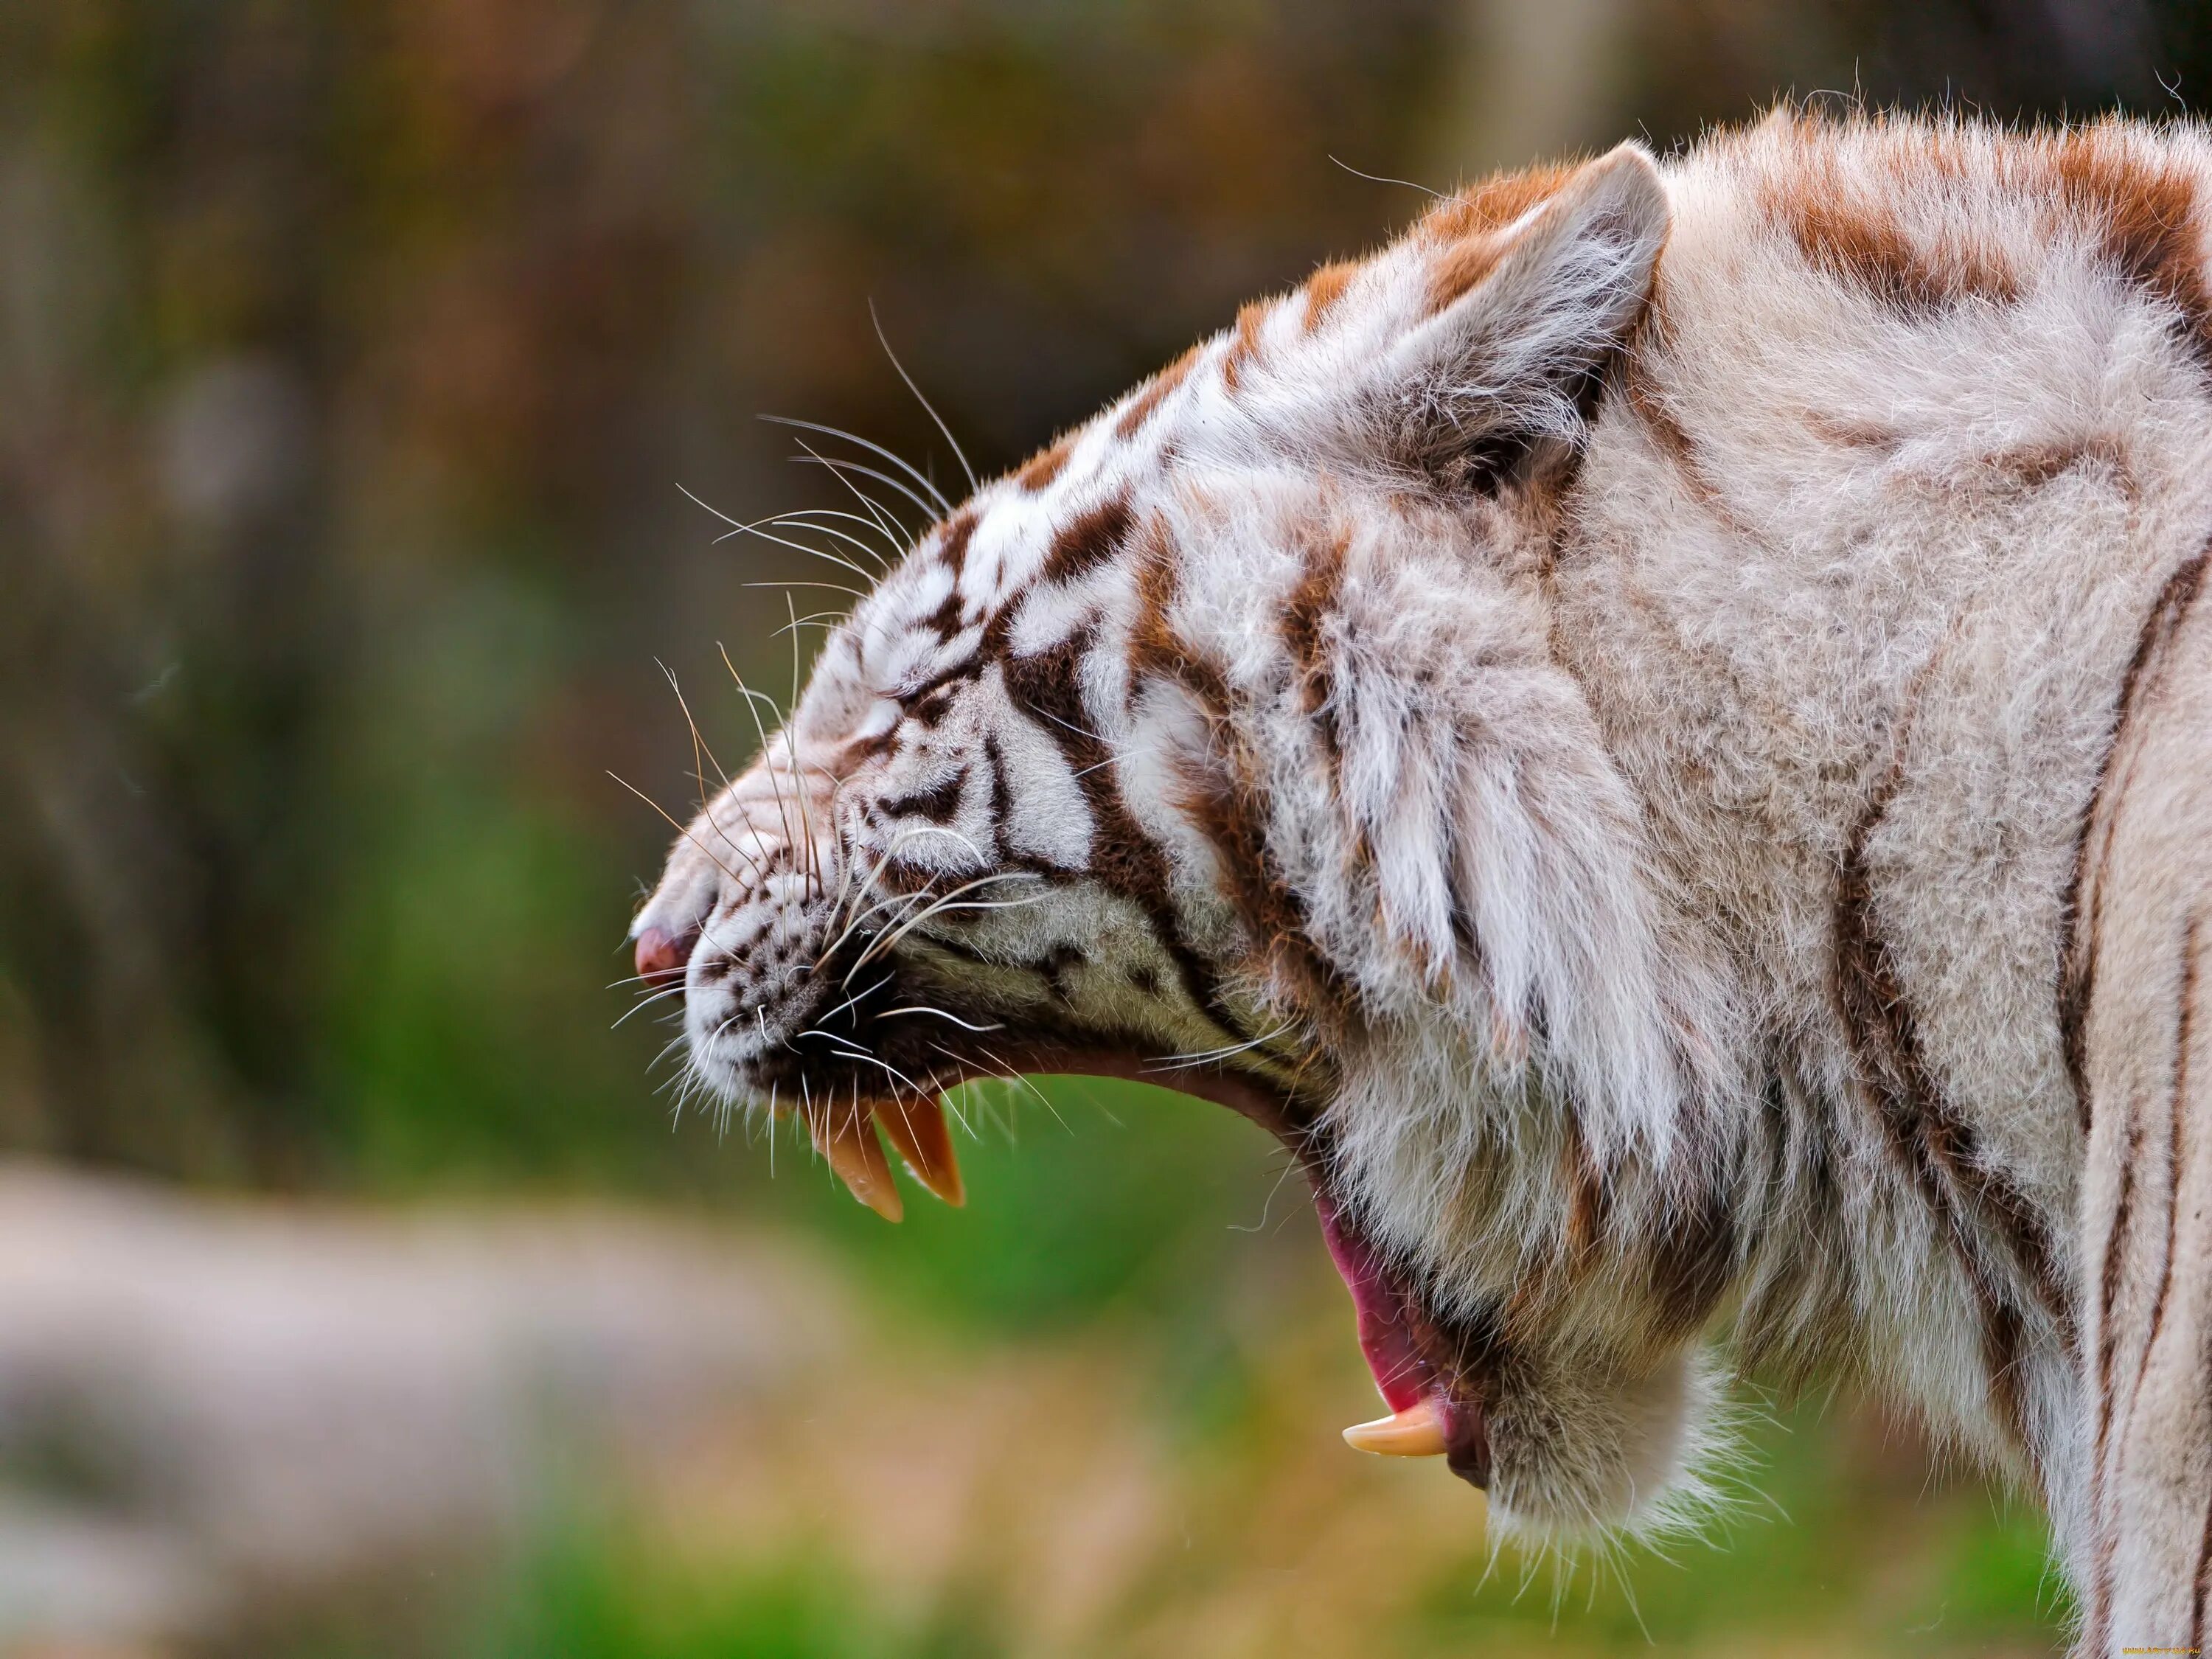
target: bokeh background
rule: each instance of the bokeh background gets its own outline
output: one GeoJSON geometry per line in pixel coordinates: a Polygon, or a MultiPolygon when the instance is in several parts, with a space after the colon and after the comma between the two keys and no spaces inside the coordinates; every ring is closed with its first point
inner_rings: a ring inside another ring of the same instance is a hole
{"type": "Polygon", "coordinates": [[[625,1022],[623,926],[669,836],[630,784],[682,817],[699,793],[672,674],[726,763],[753,745],[723,660],[781,695],[839,595],[787,549],[738,538],[682,490],[738,519],[839,498],[765,413],[848,426],[951,479],[952,458],[888,362],[873,316],[980,468],[1004,468],[1266,291],[1389,235],[1436,188],[1542,155],[1638,136],[1662,151],[1784,96],[1953,105],[2008,119],[2196,108],[2212,87],[2212,7],[2170,0],[46,0],[0,9],[0,1652],[28,1655],[452,1655],[475,1658],[2054,1653],[2068,1616],[2033,1508],[1930,1462],[1916,1430],[1847,1399],[1745,1399],[1738,1504],[1705,1541],[1559,1561],[1492,1550],[1478,1498],[1435,1469],[1352,1457],[1334,1430],[1372,1410],[1345,1301],[1266,1138],[1194,1102],[1098,1085],[971,1094],[970,1208],[884,1228],[790,1142],[672,1109],[653,1011],[625,1022]]]}

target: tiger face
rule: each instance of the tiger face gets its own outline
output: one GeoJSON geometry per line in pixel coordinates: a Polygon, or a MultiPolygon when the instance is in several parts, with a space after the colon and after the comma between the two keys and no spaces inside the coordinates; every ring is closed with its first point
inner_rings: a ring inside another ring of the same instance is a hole
{"type": "Polygon", "coordinates": [[[1643,875],[1636,811],[1575,689],[1547,650],[1540,576],[1586,416],[1644,307],[1668,223],[1665,191],[1648,156],[1627,147],[1578,169],[1516,177],[1443,204],[1398,245],[1241,313],[1237,323],[944,518],[829,638],[790,720],[684,832],[633,930],[641,975],[681,986],[690,1063],[708,1086],[753,1110],[795,1113],[858,1198],[893,1220],[902,1204],[884,1146],[941,1198],[963,1197],[939,1096],[966,1079],[1047,1070],[1141,1078],[1230,1104],[1277,1133],[1305,1171],[1389,1417],[1346,1433],[1367,1450],[1442,1455],[1509,1520],[1543,1528],[1655,1516],[1688,1467],[1710,1386],[1687,1350],[1725,1283],[1728,1238],[1681,1224],[1685,1158],[1722,1023],[1643,875]]]}

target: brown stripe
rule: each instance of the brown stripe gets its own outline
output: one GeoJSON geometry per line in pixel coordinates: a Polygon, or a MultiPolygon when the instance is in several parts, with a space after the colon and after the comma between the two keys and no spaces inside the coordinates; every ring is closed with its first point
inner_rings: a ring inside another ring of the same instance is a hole
{"type": "Polygon", "coordinates": [[[1497,232],[1468,237],[1444,248],[1430,267],[1427,300],[1431,311],[1441,311],[1479,285],[1488,276],[1517,240],[1497,232]]]}
{"type": "Polygon", "coordinates": [[[1705,471],[1694,441],[1669,410],[1639,357],[1632,354],[1626,357],[1621,378],[1626,404],[1668,463],[1692,499],[1734,532],[1753,540],[1760,539],[1755,531],[1740,519],[1705,471]]]}
{"type": "MultiPolygon", "coordinates": [[[[2200,1534],[2198,1556],[2192,1580],[2193,1590],[2191,1625],[2186,1646],[2200,1654],[2203,1649],[2208,1591],[2212,1591],[2212,1499],[2208,1499],[2204,1524],[2200,1534]]],[[[2207,1355],[2206,1370],[2212,1373],[2212,1355],[2207,1355]]]]}
{"type": "Polygon", "coordinates": [[[1304,331],[1310,334],[1317,331],[1333,306],[1340,299],[1361,267],[1355,262],[1334,262],[1322,265],[1309,277],[1304,286],[1305,307],[1303,322],[1304,331]]]}
{"type": "Polygon", "coordinates": [[[1309,538],[1304,551],[1304,568],[1283,605],[1280,630],[1297,676],[1304,711],[1316,724],[1334,773],[1341,754],[1334,702],[1334,690],[1326,629],[1337,605],[1351,539],[1350,531],[1340,528],[1309,538]]]}
{"type": "Polygon", "coordinates": [[[1790,235],[1808,264],[1905,315],[1931,315],[1949,310],[1970,298],[2007,304],[2018,299],[2020,285],[1998,252],[1956,236],[1933,246],[1917,240],[1880,198],[1857,189],[1842,177],[1839,169],[1823,160],[1796,171],[1785,184],[1770,185],[1762,204],[1768,216],[1790,235]]]}
{"type": "Polygon", "coordinates": [[[1024,490],[1034,493],[1045,489],[1055,480],[1066,465],[1076,446],[1077,434],[1063,434],[1051,445],[1030,458],[1016,474],[1017,482],[1024,490]]]}
{"type": "Polygon", "coordinates": [[[1555,193],[1584,165],[1577,161],[1493,174],[1431,210],[1421,222],[1420,230],[1440,242],[1454,242],[1494,230],[1510,223],[1555,193]]]}
{"type": "Polygon", "coordinates": [[[1190,693],[1211,721],[1225,720],[1231,702],[1228,683],[1218,666],[1192,648],[1176,631],[1170,615],[1179,589],[1178,554],[1157,514],[1146,525],[1137,563],[1136,611],[1131,627],[1127,650],[1132,691],[1146,677],[1165,679],[1190,693]]]}
{"type": "Polygon", "coordinates": [[[1914,1017],[1874,915],[1867,848],[1901,785],[1911,717],[1899,728],[1896,759],[1849,839],[1839,871],[1833,918],[1837,995],[1859,1068],[1893,1151],[1942,1226],[1981,1308],[1984,1357],[1992,1363],[1991,1403],[2007,1429],[2019,1429],[2017,1389],[2011,1373],[2021,1343],[2017,1316],[1984,1261],[1974,1223],[1995,1230],[2063,1339],[2071,1346],[2075,1318],[2040,1218],[2024,1194],[1978,1157],[1971,1128],[1954,1115],[1920,1048],[1914,1017]]]}
{"type": "Polygon", "coordinates": [[[1255,301],[1241,307],[1236,322],[1236,337],[1222,360],[1221,371],[1224,384],[1231,393],[1237,391],[1244,365],[1257,358],[1260,343],[1260,332],[1273,302],[1255,301]]]}
{"type": "Polygon", "coordinates": [[[1087,874],[1138,906],[1149,919],[1155,936],[1174,964],[1183,994],[1192,1005],[1232,1030],[1237,1029],[1215,972],[1186,939],[1172,894],[1166,855],[1135,822],[1118,787],[1113,750],[1092,731],[1081,692],[1079,668],[1085,653],[1097,647],[1094,639],[1079,635],[1031,657],[1016,657],[1006,648],[1005,615],[995,620],[985,648],[1000,662],[1009,696],[1034,715],[1068,761],[1094,817],[1094,839],[1087,874]]]}
{"type": "Polygon", "coordinates": [[[1188,376],[1205,349],[1203,343],[1191,346],[1170,365],[1158,373],[1139,390],[1116,421],[1115,430],[1116,438],[1126,441],[1133,437],[1159,406],[1188,376]]]}
{"type": "Polygon", "coordinates": [[[1282,875],[1269,842],[1267,799],[1260,766],[1249,747],[1228,722],[1217,722],[1206,760],[1182,768],[1182,805],[1215,853],[1218,890],[1238,915],[1252,939],[1253,968],[1264,974],[1295,1008],[1328,1027],[1340,1025],[1340,1011],[1349,1006],[1348,988],[1312,942],[1304,904],[1282,875]]]}
{"type": "Polygon", "coordinates": [[[1127,492],[1121,492],[1077,516],[1054,533],[1039,574],[1042,581],[1062,582],[1080,579],[1121,553],[1133,521],[1127,492]]]}
{"type": "Polygon", "coordinates": [[[2178,1000],[2176,1045],[2169,1098],[2168,1154],[2169,1189],[2161,1273],[2131,1394],[2129,1414],[2130,1423],[2160,1330],[2173,1277],[2182,1164],[2184,1112],[2187,1099],[2189,1054],[2196,988],[2198,917],[2192,913],[2185,927],[2182,950],[2182,971],[2178,1000]]]}
{"type": "Polygon", "coordinates": [[[1337,1025],[1351,1001],[1340,978],[1313,945],[1303,903],[1281,875],[1267,839],[1267,797],[1262,767],[1232,720],[1237,701],[1223,667],[1177,635],[1170,616],[1179,585],[1175,551],[1157,517],[1150,524],[1137,575],[1137,616],[1131,630],[1129,654],[1132,683],[1148,678],[1176,684],[1194,699],[1208,723],[1210,741],[1206,757],[1182,769],[1182,805],[1214,850],[1222,896],[1236,909],[1251,938],[1255,969],[1269,974],[1304,1013],[1337,1025]]]}
{"type": "Polygon", "coordinates": [[[2096,1355],[2097,1396],[2093,1467],[2100,1481],[2092,1498],[2101,1496],[2101,1477],[2106,1463],[2112,1419],[2113,1372],[2116,1352],[2114,1308],[2118,1295],[2125,1251],[2133,1224],[2134,1175],[2141,1153],[2140,1123],[2131,1111],[2126,1126],[2127,1145],[2122,1149],[2113,1218],[2106,1237],[2100,1281],[2099,1341],[2096,1355]]]}
{"type": "Polygon", "coordinates": [[[2076,833],[2072,869],[2063,907],[2059,946],[2061,980],[2058,1011],[2065,1066],[2075,1093],[2079,1127],[2086,1136],[2091,1126],[2092,1102],[2087,1072],[2086,1034],[2094,994],[2103,896],[2102,872],[2123,789],[2106,793],[2116,759],[2130,734],[2136,709],[2162,671],[2166,648],[2200,592],[2212,544],[2172,572],[2146,617],[2115,701],[2112,733],[2076,833]],[[2082,927],[2082,899],[2087,891],[2093,905],[2087,929],[2082,927]]]}
{"type": "Polygon", "coordinates": [[[2102,254],[2128,282],[2156,295],[2178,310],[2191,349],[2200,362],[2212,366],[2212,292],[2208,292],[2195,217],[2197,186],[2190,171],[2176,161],[2134,156],[2119,130],[2104,127],[2070,134],[2060,143],[2051,163],[2061,193],[2073,211],[2096,221],[2102,240],[2102,254]]]}
{"type": "Polygon", "coordinates": [[[939,555],[957,579],[963,573],[967,550],[978,521],[976,511],[971,507],[963,508],[945,525],[938,550],[939,555]]]}
{"type": "Polygon", "coordinates": [[[1985,1313],[1983,1331],[1983,1360],[1989,1375],[1990,1403],[2002,1426],[2017,1445],[2030,1446],[2021,1385],[2021,1371],[2028,1345],[2021,1316],[2008,1302],[1993,1301],[1985,1313]]]}

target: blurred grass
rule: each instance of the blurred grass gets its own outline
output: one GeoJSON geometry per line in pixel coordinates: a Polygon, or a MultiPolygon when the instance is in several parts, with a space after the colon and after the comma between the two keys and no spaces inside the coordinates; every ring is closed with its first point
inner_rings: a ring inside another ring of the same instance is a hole
{"type": "MultiPolygon", "coordinates": [[[[2069,1607],[2044,1565],[2042,1522],[2026,1507],[1996,1510],[1972,1486],[1944,1488],[1901,1510],[1893,1492],[1869,1489],[1834,1466],[1835,1436],[1820,1431],[1809,1407],[1759,1426],[1736,1472],[1747,1492],[1735,1515],[1705,1538],[1678,1540],[1663,1553],[1632,1547],[1596,1566],[1471,1547],[1459,1553],[1403,1539],[1397,1547],[1433,1559],[1384,1596],[1382,1615],[1364,1626],[1359,1652],[1382,1659],[1438,1659],[1450,1654],[1544,1652],[1565,1659],[1604,1655],[2051,1655],[2060,1650],[2069,1607]]],[[[547,1532],[515,1572],[461,1659],[972,1659],[1026,1651],[1011,1634],[1030,1622],[1020,1582],[972,1576],[919,1605],[874,1582],[830,1540],[736,1559],[672,1547],[647,1528],[604,1515],[547,1532]]],[[[1189,1539],[1155,1540],[1178,1562],[1085,1639],[1052,1650],[1120,1656],[1173,1653],[1182,1605],[1247,1597],[1268,1583],[1293,1596],[1297,1582],[1264,1574],[1255,1586],[1228,1540],[1209,1539],[1193,1559],[1189,1539]]],[[[1208,1652],[1323,1656],[1340,1650],[1291,1636],[1229,1641],[1208,1652]]]]}

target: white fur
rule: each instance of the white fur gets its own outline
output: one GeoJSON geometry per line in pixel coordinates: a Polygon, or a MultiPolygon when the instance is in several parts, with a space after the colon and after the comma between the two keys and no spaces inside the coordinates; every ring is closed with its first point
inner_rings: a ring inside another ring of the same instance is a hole
{"type": "Polygon", "coordinates": [[[1499,1514],[1536,1530],[1663,1522],[1697,1485],[1719,1406],[1708,1340],[1787,1378],[1842,1372],[1917,1406],[1940,1433],[2041,1486],[2088,1613],[2088,1647],[2179,1643],[2202,1611],[2212,1443],[2203,1273],[2174,1273],[2212,1182],[2186,1111],[2212,1093],[2210,1039],[2185,950],[2212,890],[2203,715],[2212,626],[2156,611],[2212,532],[2212,394],[2197,301],[2212,148],[2193,126],[2021,137],[1987,127],[1873,121],[1820,129],[1784,116],[1658,167],[1632,147],[1516,196],[1502,218],[1448,207],[1360,267],[1264,306],[935,530],[827,648],[786,745],[702,815],[638,925],[698,935],[688,1012],[695,1064],[741,1094],[817,992],[746,941],[912,929],[884,947],[963,1018],[1081,1030],[1158,1056],[1219,1050],[1222,1066],[1316,1106],[1336,1196],[1442,1313],[1500,1333],[1486,1382],[1499,1514]],[[1012,881],[1022,902],[975,913],[926,908],[952,877],[1012,881]],[[2084,986],[2087,1103],[2069,1075],[2067,995],[2084,986]],[[2156,639],[2161,690],[2131,713],[2130,665],[2156,639]],[[902,805],[965,776],[931,823],[902,805]]]}

